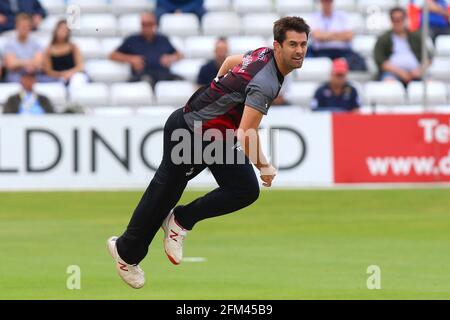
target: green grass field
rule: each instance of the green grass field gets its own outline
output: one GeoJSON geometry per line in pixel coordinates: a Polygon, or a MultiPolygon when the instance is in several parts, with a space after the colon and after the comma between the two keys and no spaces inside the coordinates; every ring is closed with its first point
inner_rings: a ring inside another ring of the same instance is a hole
{"type": "MultiPolygon", "coordinates": [[[[327,191],[279,190],[264,192],[255,204],[239,212],[200,223],[188,237],[185,248],[185,257],[206,257],[206,262],[186,262],[177,267],[170,264],[163,251],[161,233],[157,236],[142,266],[146,273],[147,283],[143,289],[135,290],[125,285],[117,275],[105,245],[106,237],[123,232],[141,192],[0,193],[0,299],[450,299],[450,189],[426,189],[422,190],[331,190],[327,191]],[[81,290],[67,290],[66,285],[68,265],[78,265],[81,269],[81,290]],[[371,264],[381,267],[381,290],[368,290],[366,284],[368,276],[367,269],[371,264]]],[[[199,196],[202,192],[187,192],[182,199],[182,203],[199,196]]]]}

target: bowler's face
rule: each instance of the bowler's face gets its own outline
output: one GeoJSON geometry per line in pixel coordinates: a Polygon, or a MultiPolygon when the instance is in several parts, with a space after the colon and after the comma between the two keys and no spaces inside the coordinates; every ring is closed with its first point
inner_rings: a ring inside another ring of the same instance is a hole
{"type": "Polygon", "coordinates": [[[291,69],[301,68],[306,54],[307,50],[308,39],[306,33],[299,33],[295,31],[286,31],[286,38],[281,47],[282,57],[284,64],[291,69]]]}

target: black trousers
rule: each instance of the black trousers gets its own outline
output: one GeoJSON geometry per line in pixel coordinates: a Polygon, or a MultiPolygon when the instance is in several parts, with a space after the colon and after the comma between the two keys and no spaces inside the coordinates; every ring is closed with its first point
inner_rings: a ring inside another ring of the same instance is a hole
{"type": "Polygon", "coordinates": [[[183,117],[183,109],[177,109],[167,120],[164,129],[164,149],[162,161],[153,178],[137,206],[126,230],[117,241],[118,253],[124,261],[130,264],[138,264],[147,255],[149,246],[171,209],[175,207],[174,212],[177,222],[190,231],[196,223],[204,219],[222,215],[236,211],[253,203],[259,197],[259,184],[252,165],[239,148],[234,148],[232,144],[224,144],[223,148],[226,149],[231,147],[234,159],[245,159],[237,163],[225,164],[218,162],[208,164],[204,162],[197,164],[193,164],[195,153],[203,152],[209,143],[202,143],[198,149],[194,149],[194,134],[188,128],[183,117]],[[218,184],[218,188],[184,206],[176,206],[189,181],[206,168],[207,166],[218,184]],[[188,130],[192,142],[191,163],[175,164],[171,157],[172,151],[179,141],[171,141],[172,133],[178,129],[188,130]]]}

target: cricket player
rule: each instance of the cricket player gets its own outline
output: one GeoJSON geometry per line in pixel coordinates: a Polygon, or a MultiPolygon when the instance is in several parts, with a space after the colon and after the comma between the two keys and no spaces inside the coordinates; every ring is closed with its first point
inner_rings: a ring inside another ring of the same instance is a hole
{"type": "Polygon", "coordinates": [[[129,285],[134,288],[141,288],[145,282],[144,271],[138,266],[147,254],[149,246],[158,230],[162,228],[164,232],[164,249],[170,261],[176,265],[182,261],[183,253],[183,243],[188,233],[199,221],[237,211],[253,203],[259,197],[259,184],[252,165],[259,170],[263,186],[270,187],[277,171],[267,160],[260,147],[258,129],[263,116],[266,115],[272,102],[278,95],[285,76],[295,69],[301,68],[306,54],[310,28],[301,17],[285,17],[274,22],[274,37],[273,48],[263,47],[242,55],[229,56],[222,65],[216,78],[208,85],[197,90],[183,107],[173,112],[165,123],[163,154],[162,161],[153,178],[137,206],[126,230],[120,237],[113,236],[107,240],[107,247],[115,263],[119,276],[129,285]],[[216,189],[186,205],[177,204],[188,182],[206,168],[209,168],[218,185],[216,189]],[[203,156],[213,142],[223,142],[217,153],[221,151],[228,156],[212,163],[204,160],[203,156]],[[205,137],[209,129],[215,129],[215,133],[224,133],[223,137],[205,137]],[[184,147],[180,153],[180,136],[184,136],[184,147]],[[230,131],[235,134],[230,137],[226,133],[230,131]],[[200,143],[195,142],[199,137],[200,143]],[[180,156],[184,161],[180,162],[180,156]]]}

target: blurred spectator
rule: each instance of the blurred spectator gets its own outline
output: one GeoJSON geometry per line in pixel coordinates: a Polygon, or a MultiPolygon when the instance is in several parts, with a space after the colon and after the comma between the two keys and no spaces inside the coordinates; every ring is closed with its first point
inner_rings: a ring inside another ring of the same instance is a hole
{"type": "Polygon", "coordinates": [[[309,56],[318,57],[328,57],[333,60],[337,58],[345,58],[349,64],[351,70],[367,70],[365,60],[358,54],[351,49],[351,42],[354,36],[348,16],[343,12],[333,9],[333,0],[320,0],[321,7],[321,11],[314,13],[310,21],[313,41],[309,56]]]}
{"type": "Polygon", "coordinates": [[[203,0],[157,0],[156,8],[155,12],[158,22],[162,15],[166,13],[193,13],[197,15],[200,21],[205,12],[206,12],[203,6],[203,0]]]}
{"type": "Polygon", "coordinates": [[[434,42],[438,35],[450,34],[450,13],[447,2],[446,0],[427,0],[429,7],[429,18],[430,34],[434,42]]]}
{"type": "MultiPolygon", "coordinates": [[[[22,71],[31,71],[39,73],[42,68],[42,61],[43,55],[41,46],[35,41],[30,38],[30,34],[32,26],[32,18],[27,14],[19,14],[16,19],[16,35],[6,42],[4,52],[4,61],[7,74],[6,77],[6,81],[11,82],[19,82],[22,71]]],[[[45,80],[43,75],[38,75],[38,81],[45,80]]]]}
{"type": "Polygon", "coordinates": [[[55,28],[50,46],[44,51],[44,70],[48,76],[61,81],[69,87],[69,92],[73,90],[77,85],[88,83],[88,78],[84,72],[84,61],[80,50],[77,45],[70,41],[71,32],[67,25],[66,20],[62,20],[57,23],[55,28]]]}
{"type": "Polygon", "coordinates": [[[15,22],[16,16],[20,13],[25,13],[29,14],[32,18],[32,25],[33,29],[37,29],[41,23],[42,19],[46,17],[46,11],[41,5],[38,0],[0,0],[0,33],[6,31],[13,30],[15,26],[15,22]]]}
{"type": "Polygon", "coordinates": [[[226,39],[222,37],[217,40],[215,47],[215,57],[202,66],[199,72],[197,80],[197,84],[201,86],[207,85],[216,77],[219,70],[229,53],[228,43],[226,39]]]}
{"type": "Polygon", "coordinates": [[[413,80],[421,80],[423,71],[421,64],[422,54],[421,35],[417,32],[408,32],[406,25],[406,11],[400,7],[396,7],[390,10],[390,16],[393,28],[389,31],[379,36],[375,45],[374,54],[375,61],[379,69],[380,80],[400,80],[406,85],[413,80]]]}
{"type": "Polygon", "coordinates": [[[175,62],[181,59],[182,55],[174,48],[167,37],[161,34],[157,33],[157,23],[155,15],[150,12],[141,13],[141,24],[142,30],[140,34],[132,35],[126,38],[120,47],[110,55],[110,59],[120,62],[128,63],[132,69],[132,81],[149,80],[153,85],[157,82],[163,80],[180,80],[182,78],[172,73],[169,68],[175,62]]]}
{"type": "Polygon", "coordinates": [[[51,102],[47,97],[33,92],[33,87],[36,82],[36,73],[33,71],[23,71],[21,75],[20,81],[23,89],[18,93],[8,98],[5,104],[3,109],[3,113],[26,114],[30,114],[37,115],[54,112],[54,108],[51,102]]]}
{"type": "Polygon", "coordinates": [[[347,82],[347,77],[349,68],[345,59],[341,58],[333,60],[332,71],[330,77],[330,81],[319,87],[316,91],[313,99],[311,102],[311,109],[314,111],[353,111],[358,110],[360,106],[360,102],[357,90],[347,82]]]}

